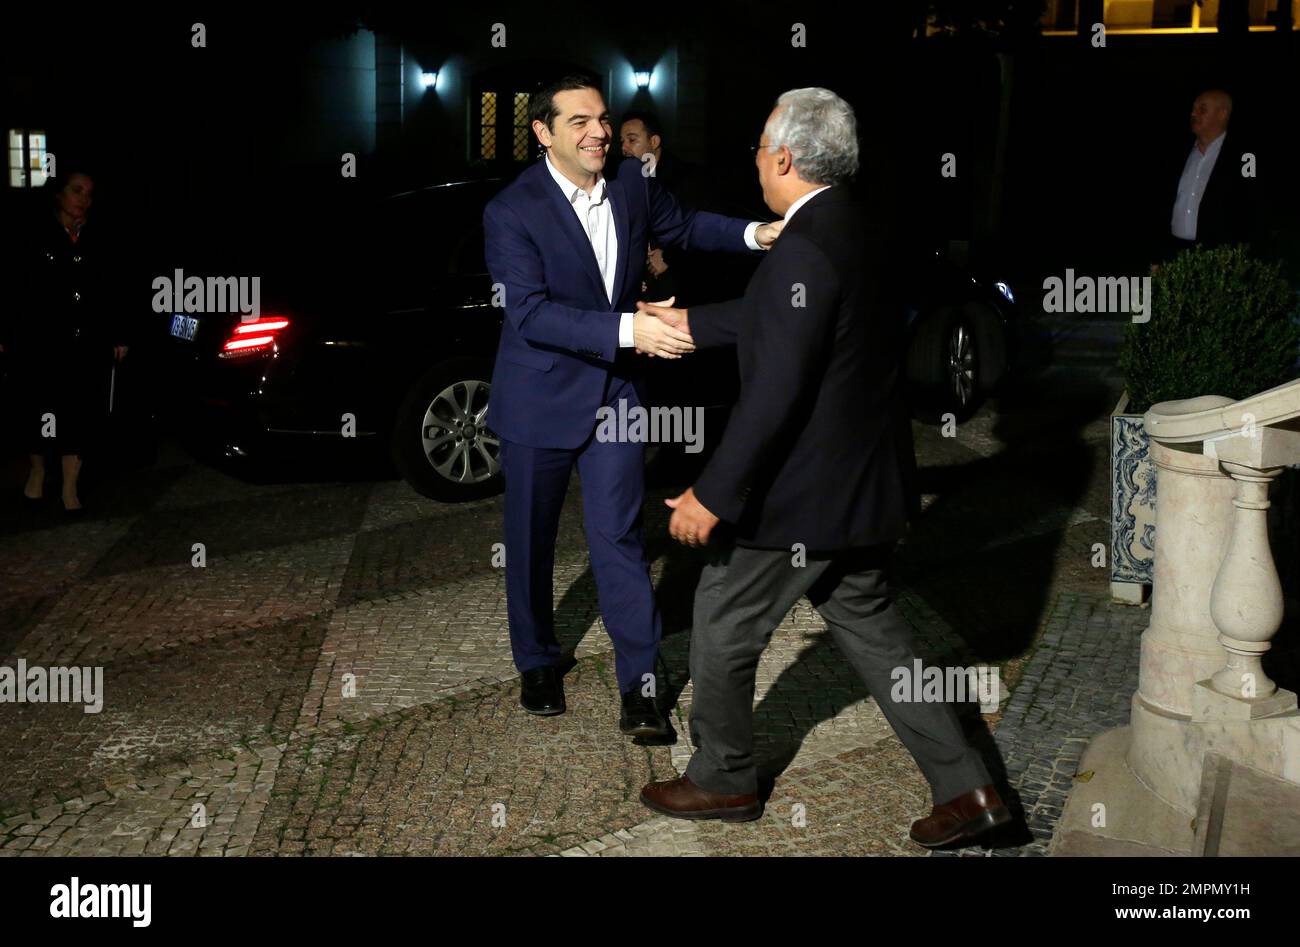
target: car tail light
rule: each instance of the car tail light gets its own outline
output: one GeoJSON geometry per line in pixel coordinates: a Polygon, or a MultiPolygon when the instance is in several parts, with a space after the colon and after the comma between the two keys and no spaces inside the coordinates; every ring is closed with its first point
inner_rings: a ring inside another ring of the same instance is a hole
{"type": "Polygon", "coordinates": [[[227,358],[251,354],[262,354],[274,350],[282,335],[289,325],[289,320],[283,317],[269,316],[241,323],[235,326],[229,338],[224,342],[220,355],[227,358]]]}

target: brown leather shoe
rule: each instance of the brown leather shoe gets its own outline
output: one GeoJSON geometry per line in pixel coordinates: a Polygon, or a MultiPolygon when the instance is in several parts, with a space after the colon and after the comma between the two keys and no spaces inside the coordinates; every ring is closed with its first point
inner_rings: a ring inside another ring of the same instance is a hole
{"type": "Polygon", "coordinates": [[[760,817],[762,813],[762,805],[755,794],[727,795],[710,792],[695,785],[685,775],[676,779],[651,783],[642,788],[640,799],[642,804],[659,813],[678,818],[692,820],[720,819],[725,822],[740,822],[751,821],[760,817]]]}
{"type": "Polygon", "coordinates": [[[969,844],[986,832],[1010,822],[1012,817],[992,785],[986,785],[962,795],[944,804],[933,806],[931,815],[912,823],[910,834],[912,840],[927,848],[959,847],[969,844]]]}

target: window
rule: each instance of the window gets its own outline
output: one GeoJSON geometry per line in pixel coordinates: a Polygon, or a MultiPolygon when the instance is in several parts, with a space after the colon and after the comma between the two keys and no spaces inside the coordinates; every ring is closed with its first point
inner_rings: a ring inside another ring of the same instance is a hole
{"type": "Polygon", "coordinates": [[[532,134],[528,119],[529,92],[516,92],[509,96],[490,90],[484,90],[479,95],[478,121],[479,131],[478,158],[483,160],[508,159],[517,162],[526,162],[529,157],[532,134]]]}
{"type": "Polygon", "coordinates": [[[480,109],[480,152],[479,157],[483,159],[494,159],[496,155],[497,121],[497,94],[492,91],[485,91],[481,94],[480,109]]]}
{"type": "Polygon", "coordinates": [[[525,64],[495,67],[471,76],[465,107],[467,122],[465,142],[466,158],[472,165],[487,167],[494,173],[509,177],[540,154],[529,118],[529,106],[532,92],[563,76],[580,75],[588,77],[598,89],[604,87],[604,79],[583,65],[569,62],[530,60],[525,64]]]}
{"type": "MultiPolygon", "coordinates": [[[[1219,24],[1220,0],[1110,0],[1104,0],[1103,20],[1108,33],[1195,33],[1217,31],[1219,24]]],[[[1250,31],[1270,31],[1283,26],[1295,29],[1300,18],[1300,0],[1248,0],[1245,11],[1250,31]]],[[[1045,35],[1075,35],[1079,29],[1079,0],[1047,0],[1045,10],[1040,22],[1045,35]]]]}
{"type": "Polygon", "coordinates": [[[46,149],[46,133],[40,130],[10,129],[8,133],[9,177],[9,187],[39,187],[44,185],[46,181],[45,165],[46,149]]]}
{"type": "Polygon", "coordinates": [[[513,153],[513,160],[523,162],[528,160],[530,140],[532,135],[528,119],[528,113],[529,93],[516,92],[514,96],[513,153]]]}

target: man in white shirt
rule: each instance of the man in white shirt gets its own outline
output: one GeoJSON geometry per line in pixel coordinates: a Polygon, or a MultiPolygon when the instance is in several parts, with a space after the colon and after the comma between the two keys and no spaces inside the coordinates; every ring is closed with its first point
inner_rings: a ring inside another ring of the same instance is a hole
{"type": "Polygon", "coordinates": [[[1198,95],[1194,102],[1190,118],[1190,130],[1197,137],[1184,162],[1176,193],[1169,226],[1169,241],[1174,252],[1200,244],[1208,247],[1246,240],[1247,197],[1243,187],[1243,153],[1238,145],[1226,151],[1227,131],[1233,107],[1232,98],[1224,90],[1210,89],[1198,95]]]}
{"type": "Polygon", "coordinates": [[[656,663],[661,627],[644,551],[641,510],[644,494],[644,443],[628,438],[606,443],[596,436],[601,411],[645,404],[636,353],[674,359],[695,349],[689,334],[637,310],[649,241],[685,249],[745,253],[769,247],[782,227],[685,209],[632,159],[605,167],[613,132],[601,91],[584,77],[568,77],[532,96],[530,123],[547,157],[524,171],[485,208],[485,257],[493,282],[504,292],[505,314],[493,378],[487,424],[500,438],[500,461],[505,480],[506,592],[513,656],[521,678],[521,706],[534,715],[557,715],[566,709],[562,683],[564,656],[554,628],[552,573],[559,515],[573,467],[578,467],[582,487],[584,522],[602,616],[614,645],[616,675],[621,697],[620,732],[635,737],[665,737],[672,734],[657,705],[656,663]]]}

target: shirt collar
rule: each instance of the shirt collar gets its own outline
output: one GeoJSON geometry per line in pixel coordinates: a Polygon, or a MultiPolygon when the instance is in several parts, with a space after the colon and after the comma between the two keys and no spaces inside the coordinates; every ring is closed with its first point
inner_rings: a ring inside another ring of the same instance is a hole
{"type": "MultiPolygon", "coordinates": [[[[549,153],[544,159],[548,171],[570,204],[575,204],[580,195],[587,196],[585,191],[562,175],[549,160],[549,153]]],[[[606,191],[606,181],[602,174],[598,178],[589,198],[592,204],[599,204],[605,199],[606,191]]]]}
{"type": "MultiPolygon", "coordinates": [[[[1219,134],[1206,148],[1204,155],[1207,158],[1218,153],[1221,148],[1226,135],[1226,131],[1219,134]]],[[[1193,147],[1200,155],[1200,149],[1194,141],[1193,147]]]]}
{"type": "Polygon", "coordinates": [[[801,207],[815,196],[830,187],[830,185],[826,185],[807,193],[792,203],[783,217],[787,225],[796,212],[801,207]]]}

